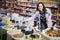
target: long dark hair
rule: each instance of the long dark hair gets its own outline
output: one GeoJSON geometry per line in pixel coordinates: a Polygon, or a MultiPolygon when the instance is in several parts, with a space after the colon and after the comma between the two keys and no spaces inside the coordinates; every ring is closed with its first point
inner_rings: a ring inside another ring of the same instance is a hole
{"type": "Polygon", "coordinates": [[[40,3],[41,4],[43,5],[43,12],[46,12],[46,9],[43,3],[44,2],[39,2],[37,5],[37,9],[35,10],[40,11],[38,8],[40,3]]]}

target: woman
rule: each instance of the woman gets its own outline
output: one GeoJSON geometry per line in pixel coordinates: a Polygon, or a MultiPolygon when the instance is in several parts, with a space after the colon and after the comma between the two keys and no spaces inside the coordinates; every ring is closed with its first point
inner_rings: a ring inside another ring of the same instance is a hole
{"type": "Polygon", "coordinates": [[[45,8],[44,4],[41,2],[40,1],[37,5],[37,7],[34,17],[38,17],[39,19],[39,29],[43,30],[47,28],[48,27],[52,27],[52,23],[51,16],[52,16],[51,11],[47,8],[45,8]]]}

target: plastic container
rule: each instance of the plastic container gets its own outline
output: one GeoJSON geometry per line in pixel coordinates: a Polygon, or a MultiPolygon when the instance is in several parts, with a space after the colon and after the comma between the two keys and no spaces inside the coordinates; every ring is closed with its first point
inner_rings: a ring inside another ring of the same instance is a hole
{"type": "Polygon", "coordinates": [[[0,23],[0,27],[4,27],[6,25],[4,23],[0,23]]]}

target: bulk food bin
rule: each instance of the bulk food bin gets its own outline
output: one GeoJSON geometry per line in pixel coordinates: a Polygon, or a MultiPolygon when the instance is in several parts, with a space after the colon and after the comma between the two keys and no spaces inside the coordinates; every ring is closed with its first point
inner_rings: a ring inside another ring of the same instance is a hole
{"type": "Polygon", "coordinates": [[[25,35],[23,33],[20,33],[12,35],[12,38],[15,40],[25,40],[25,35]]]}
{"type": "MultiPolygon", "coordinates": [[[[50,28],[45,29],[47,30],[42,30],[44,31],[40,33],[41,35],[41,40],[60,40],[60,37],[53,37],[49,36],[45,33],[46,31],[52,29],[50,28]]],[[[55,28],[55,30],[56,30],[56,29],[55,28]]]]}

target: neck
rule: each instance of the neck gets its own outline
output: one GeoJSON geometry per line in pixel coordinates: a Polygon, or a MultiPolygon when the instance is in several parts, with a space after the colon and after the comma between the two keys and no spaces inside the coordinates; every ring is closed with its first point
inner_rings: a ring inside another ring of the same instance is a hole
{"type": "Polygon", "coordinates": [[[43,10],[39,10],[42,12],[43,12],[43,10]]]}

